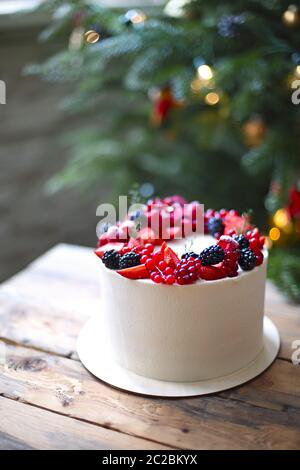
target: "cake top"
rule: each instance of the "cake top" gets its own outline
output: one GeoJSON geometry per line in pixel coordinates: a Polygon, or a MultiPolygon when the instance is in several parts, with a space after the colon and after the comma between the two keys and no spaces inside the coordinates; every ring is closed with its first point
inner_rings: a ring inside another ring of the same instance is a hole
{"type": "Polygon", "coordinates": [[[262,264],[264,259],[263,250],[265,239],[260,233],[257,227],[252,226],[249,214],[241,214],[234,210],[222,209],[218,211],[211,209],[204,211],[203,206],[198,201],[188,202],[180,196],[172,196],[162,199],[153,199],[128,212],[124,220],[112,225],[104,222],[100,227],[100,234],[95,254],[100,257],[106,269],[115,270],[118,274],[129,279],[150,279],[154,283],[171,285],[175,284],[184,285],[195,283],[200,279],[206,281],[238,276],[240,270],[249,271],[262,264]],[[206,247],[202,249],[201,244],[205,238],[206,247]]]}

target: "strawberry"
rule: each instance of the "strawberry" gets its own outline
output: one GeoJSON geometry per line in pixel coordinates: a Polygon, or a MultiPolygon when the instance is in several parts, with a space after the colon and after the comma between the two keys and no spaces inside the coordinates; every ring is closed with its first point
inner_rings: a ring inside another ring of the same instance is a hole
{"type": "Polygon", "coordinates": [[[164,242],[163,241],[160,252],[163,256],[164,260],[167,264],[167,265],[171,265],[176,266],[176,265],[180,260],[176,253],[164,242]]]}
{"type": "Polygon", "coordinates": [[[106,243],[106,244],[99,247],[94,251],[97,256],[101,258],[104,254],[105,252],[110,250],[121,251],[123,248],[125,244],[126,243],[120,242],[116,242],[118,243],[106,243]]]}
{"type": "Polygon", "coordinates": [[[141,265],[136,266],[119,270],[116,272],[126,278],[135,280],[136,279],[142,279],[149,278],[149,274],[147,269],[145,265],[141,263],[141,265]]]}
{"type": "Polygon", "coordinates": [[[208,280],[214,280],[221,279],[225,277],[226,277],[226,272],[222,267],[212,266],[201,266],[199,270],[199,274],[201,279],[208,280]]]}
{"type": "Polygon", "coordinates": [[[227,235],[233,230],[237,233],[244,233],[252,228],[249,219],[250,218],[245,215],[237,215],[233,213],[232,214],[231,211],[223,218],[223,221],[225,225],[224,234],[227,235]]]}

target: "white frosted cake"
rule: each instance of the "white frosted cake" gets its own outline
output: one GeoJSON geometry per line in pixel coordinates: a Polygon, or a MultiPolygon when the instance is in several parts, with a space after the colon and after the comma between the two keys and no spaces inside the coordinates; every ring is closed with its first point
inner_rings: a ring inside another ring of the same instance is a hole
{"type": "Polygon", "coordinates": [[[123,367],[140,375],[166,381],[190,382],[215,378],[230,374],[248,365],[258,356],[263,346],[263,324],[267,253],[263,248],[263,238],[247,219],[233,211],[205,212],[205,231],[211,234],[194,234],[185,239],[155,242],[139,238],[134,240],[107,239],[107,230],[100,239],[96,254],[102,258],[101,269],[101,281],[102,301],[101,316],[102,334],[106,339],[112,359],[123,367]],[[186,251],[187,242],[192,242],[192,251],[186,251]]]}

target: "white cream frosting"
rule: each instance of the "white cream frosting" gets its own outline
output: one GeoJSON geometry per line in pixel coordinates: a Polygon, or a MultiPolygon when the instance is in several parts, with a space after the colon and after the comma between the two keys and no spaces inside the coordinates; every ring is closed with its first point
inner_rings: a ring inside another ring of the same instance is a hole
{"type": "MultiPolygon", "coordinates": [[[[149,280],[133,280],[127,279],[101,265],[101,278],[102,304],[101,315],[103,332],[108,342],[113,359],[122,366],[140,375],[157,379],[183,382],[204,380],[229,374],[249,364],[259,353],[263,345],[263,324],[266,269],[267,261],[265,252],[265,259],[262,265],[249,272],[240,272],[238,277],[211,281],[200,280],[193,284],[184,286],[155,284],[149,280]]],[[[198,252],[215,241],[209,236],[198,236],[191,250],[198,252]]],[[[179,253],[183,251],[186,240],[173,242],[173,247],[179,253]]]]}

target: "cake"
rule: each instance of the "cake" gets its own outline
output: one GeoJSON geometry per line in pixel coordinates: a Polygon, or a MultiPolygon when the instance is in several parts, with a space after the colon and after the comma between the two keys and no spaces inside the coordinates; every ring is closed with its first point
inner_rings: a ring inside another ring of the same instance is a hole
{"type": "Polygon", "coordinates": [[[264,300],[267,258],[267,252],[264,248],[264,239],[257,228],[251,224],[249,216],[233,210],[209,210],[203,213],[203,230],[197,230],[193,215],[200,206],[197,202],[188,203],[177,195],[163,200],[148,201],[136,214],[129,213],[125,219],[112,227],[106,224],[103,228],[95,252],[101,258],[100,269],[102,294],[101,317],[102,337],[106,340],[112,359],[123,368],[142,376],[165,381],[190,382],[213,379],[234,373],[250,364],[259,354],[263,347],[264,300]],[[165,232],[159,226],[156,234],[149,225],[152,213],[161,214],[165,212],[173,214],[171,228],[165,232]],[[187,206],[191,231],[183,230],[183,238],[176,238],[177,229],[189,224],[186,217],[177,217],[178,213],[183,213],[183,206],[187,206]],[[133,239],[128,232],[129,223],[139,221],[137,236],[133,239]]]}

